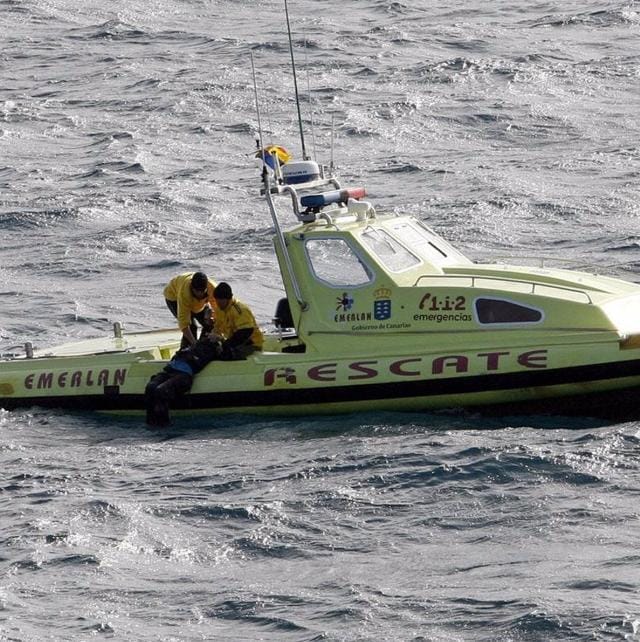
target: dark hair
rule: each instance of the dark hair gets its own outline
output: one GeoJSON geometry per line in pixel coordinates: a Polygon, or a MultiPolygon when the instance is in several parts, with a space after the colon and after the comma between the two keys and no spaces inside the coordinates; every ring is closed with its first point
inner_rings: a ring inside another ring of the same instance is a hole
{"type": "Polygon", "coordinates": [[[225,282],[220,282],[214,290],[214,298],[219,299],[231,299],[233,296],[232,290],[229,284],[225,282]]]}
{"type": "Polygon", "coordinates": [[[206,290],[208,286],[208,279],[205,273],[201,272],[197,272],[193,274],[191,281],[191,288],[199,291],[206,290]]]}

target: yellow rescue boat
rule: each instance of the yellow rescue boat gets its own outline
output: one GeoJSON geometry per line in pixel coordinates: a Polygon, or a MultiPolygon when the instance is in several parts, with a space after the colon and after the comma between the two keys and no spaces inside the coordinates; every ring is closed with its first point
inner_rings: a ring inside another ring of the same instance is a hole
{"type": "MultiPolygon", "coordinates": [[[[619,279],[570,270],[474,263],[414,216],[377,213],[360,187],[346,187],[312,160],[295,161],[263,152],[263,190],[275,227],[274,245],[287,297],[278,303],[274,329],[266,334],[264,349],[239,362],[212,362],[196,377],[192,389],[172,408],[175,413],[241,413],[282,415],[386,410],[425,411],[460,408],[497,412],[536,412],[620,417],[638,415],[635,402],[640,381],[640,285],[619,279]],[[291,206],[296,222],[287,230],[281,226],[283,200],[291,206]]],[[[144,389],[151,376],[162,369],[180,345],[177,329],[124,334],[116,324],[113,336],[27,352],[0,360],[0,407],[8,409],[31,406],[129,413],[144,413],[144,389]]]]}

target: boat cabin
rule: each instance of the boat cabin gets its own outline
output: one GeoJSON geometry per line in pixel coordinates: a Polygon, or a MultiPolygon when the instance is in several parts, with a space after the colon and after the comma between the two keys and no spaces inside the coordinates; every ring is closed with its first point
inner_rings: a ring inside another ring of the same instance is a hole
{"type": "MultiPolygon", "coordinates": [[[[295,168],[296,182],[287,183],[287,176],[267,195],[276,224],[275,248],[283,278],[293,326],[306,349],[324,350],[342,345],[351,352],[371,352],[371,341],[353,341],[354,337],[384,338],[392,334],[394,349],[398,350],[398,342],[430,341],[452,346],[471,343],[478,346],[495,344],[495,332],[544,333],[548,340],[553,332],[563,335],[568,331],[615,332],[620,320],[603,304],[638,290],[638,285],[629,284],[629,292],[620,293],[620,281],[583,273],[554,269],[475,264],[414,216],[389,214],[379,216],[364,197],[364,188],[343,189],[334,179],[323,180],[318,169],[306,173],[302,170],[315,164],[308,161],[295,168]],[[301,224],[284,232],[279,227],[276,197],[291,197],[294,214],[301,224]]],[[[379,350],[386,348],[382,340],[379,350]]]]}

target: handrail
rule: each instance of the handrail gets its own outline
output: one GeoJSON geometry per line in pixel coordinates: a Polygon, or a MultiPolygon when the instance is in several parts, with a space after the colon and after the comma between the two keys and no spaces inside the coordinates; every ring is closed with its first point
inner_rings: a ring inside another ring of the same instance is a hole
{"type": "Polygon", "coordinates": [[[271,191],[266,183],[265,195],[271,215],[276,233],[276,237],[280,247],[293,288],[296,300],[303,311],[308,309],[308,303],[303,299],[299,285],[295,275],[291,260],[283,233],[278,220],[277,211],[272,196],[271,191]]]}
{"type": "Polygon", "coordinates": [[[572,270],[585,271],[594,276],[617,276],[621,272],[627,273],[630,272],[638,277],[637,270],[633,270],[629,265],[628,261],[616,263],[608,263],[604,266],[600,264],[595,263],[590,260],[564,259],[558,257],[546,255],[500,255],[490,254],[486,256],[474,254],[474,262],[480,265],[501,264],[512,264],[517,261],[518,265],[522,265],[522,261],[529,261],[535,263],[535,266],[544,269],[551,268],[552,270],[555,264],[559,265],[559,269],[567,269],[572,270]]]}
{"type": "MultiPolygon", "coordinates": [[[[283,185],[278,188],[278,194],[290,194],[292,201],[292,207],[296,218],[302,222],[312,222],[315,217],[315,213],[312,217],[307,218],[304,213],[300,211],[300,196],[297,189],[291,185],[283,185]]],[[[312,182],[311,187],[317,188],[329,185],[331,185],[336,189],[340,189],[341,185],[337,179],[331,177],[326,179],[320,179],[312,182]]],[[[304,192],[312,192],[308,183],[303,189],[304,192]]]]}
{"type": "Polygon", "coordinates": [[[589,294],[583,290],[555,284],[541,282],[537,282],[529,280],[489,275],[453,274],[434,274],[430,275],[422,275],[417,278],[412,287],[418,286],[423,279],[427,280],[436,279],[467,279],[471,281],[471,287],[481,287],[476,282],[482,280],[521,284],[531,286],[531,294],[536,294],[536,286],[574,293],[584,296],[588,304],[593,304],[593,300],[589,294]]]}
{"type": "MultiPolygon", "coordinates": [[[[452,331],[450,327],[437,330],[431,330],[425,329],[411,330],[401,329],[395,331],[387,330],[382,331],[374,330],[361,331],[343,330],[308,330],[307,335],[325,335],[332,336],[337,335],[352,336],[374,336],[379,337],[385,335],[435,335],[442,334],[451,335],[452,331]]],[[[499,327],[500,332],[508,332],[513,333],[525,331],[530,335],[537,332],[546,333],[552,332],[569,333],[573,334],[577,333],[584,334],[618,333],[610,328],[559,327],[542,327],[536,328],[514,324],[514,327],[499,327]]],[[[485,327],[471,328],[460,328],[455,330],[456,335],[464,334],[477,335],[485,334],[491,330],[497,330],[490,325],[485,327]]]]}
{"type": "MultiPolygon", "coordinates": [[[[503,263],[509,264],[515,260],[520,264],[523,260],[537,263],[535,267],[545,268],[553,263],[567,265],[573,270],[578,270],[587,268],[593,270],[600,270],[602,266],[593,262],[579,261],[574,258],[570,259],[564,259],[559,257],[548,255],[528,255],[526,254],[520,255],[498,254],[492,253],[487,256],[480,254],[474,256],[475,262],[484,265],[488,264],[503,263]]],[[[626,265],[622,263],[617,266],[626,265]]],[[[615,265],[608,267],[618,267],[615,265]]]]}

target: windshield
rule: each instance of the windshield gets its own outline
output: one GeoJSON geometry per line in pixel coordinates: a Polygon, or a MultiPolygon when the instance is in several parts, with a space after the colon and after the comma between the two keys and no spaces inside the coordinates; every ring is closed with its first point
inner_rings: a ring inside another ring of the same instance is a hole
{"type": "Polygon", "coordinates": [[[362,233],[361,238],[363,243],[379,260],[389,271],[398,272],[405,270],[420,264],[420,259],[408,250],[384,230],[372,228],[369,228],[362,233]]]}
{"type": "Polygon", "coordinates": [[[312,270],[317,279],[335,287],[358,286],[366,284],[372,281],[372,273],[344,239],[336,238],[324,238],[322,239],[312,239],[307,241],[305,246],[307,255],[311,264],[312,270]]]}

